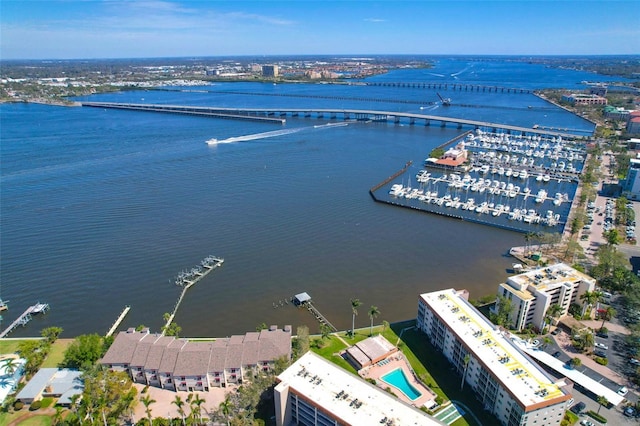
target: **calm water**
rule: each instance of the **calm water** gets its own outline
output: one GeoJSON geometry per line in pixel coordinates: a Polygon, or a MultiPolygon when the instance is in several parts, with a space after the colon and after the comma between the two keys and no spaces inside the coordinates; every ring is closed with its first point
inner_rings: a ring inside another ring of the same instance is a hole
{"type": "MultiPolygon", "coordinates": [[[[225,258],[225,264],[189,291],[175,320],[188,336],[221,336],[253,330],[258,323],[317,326],[309,313],[278,303],[298,292],[309,292],[320,310],[339,328],[351,327],[350,297],[362,300],[357,326],[368,325],[367,307],[378,305],[381,319],[393,321],[415,317],[417,294],[447,287],[468,288],[473,298],[494,292],[512,261],[503,255],[511,245],[524,243],[521,234],[374,203],[367,190],[402,167],[409,159],[420,165],[431,149],[461,132],[454,128],[354,123],[345,127],[313,128],[322,120],[288,119],[285,128],[301,128],[295,133],[209,147],[205,141],[280,129],[270,124],[125,111],[15,104],[1,106],[1,297],[11,303],[4,317],[3,327],[37,300],[51,304],[51,311],[11,335],[35,335],[43,326],[61,325],[67,336],[90,332],[104,333],[127,303],[133,307],[122,326],[146,325],[159,330],[163,313],[171,311],[180,291],[171,281],[180,270],[190,268],[210,253],[225,258]]],[[[326,85],[277,85],[233,83],[203,87],[208,93],[144,91],[95,96],[91,100],[233,106],[342,106],[420,112],[421,101],[434,101],[435,91],[397,88],[326,85]],[[369,98],[377,100],[330,100],[331,96],[369,98]],[[398,98],[416,103],[397,103],[398,98]]],[[[589,130],[591,123],[544,103],[534,96],[452,92],[447,95],[466,104],[485,104],[490,108],[441,107],[429,113],[526,125],[539,124],[589,130]]],[[[522,64],[502,64],[491,72],[506,80],[530,68],[522,64]]],[[[426,80],[419,69],[385,75],[393,81],[426,80]]],[[[540,70],[550,79],[584,80],[583,73],[565,76],[568,71],[540,70]]]]}

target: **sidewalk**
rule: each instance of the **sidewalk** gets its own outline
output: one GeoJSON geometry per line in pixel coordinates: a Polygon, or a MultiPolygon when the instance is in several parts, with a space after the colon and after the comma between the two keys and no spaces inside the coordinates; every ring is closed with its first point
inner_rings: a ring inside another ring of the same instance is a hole
{"type": "MultiPolygon", "coordinates": [[[[578,352],[573,346],[571,342],[571,336],[565,332],[562,332],[555,336],[553,336],[556,342],[563,352],[572,358],[578,358],[582,361],[582,365],[615,382],[626,386],[631,387],[631,385],[628,381],[627,377],[624,377],[605,366],[599,364],[585,354],[578,352]]],[[[585,325],[595,321],[582,321],[585,325]]],[[[607,322],[605,326],[609,325],[607,322]]],[[[611,324],[612,327],[616,325],[611,324]]]]}

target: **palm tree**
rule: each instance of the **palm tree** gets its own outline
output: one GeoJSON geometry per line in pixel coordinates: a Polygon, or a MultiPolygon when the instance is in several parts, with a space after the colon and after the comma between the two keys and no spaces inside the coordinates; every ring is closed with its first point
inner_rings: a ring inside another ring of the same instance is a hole
{"type": "Polygon", "coordinates": [[[9,376],[13,375],[16,370],[18,369],[19,365],[19,364],[16,358],[8,358],[3,361],[3,366],[6,372],[9,376]]]}
{"type": "Polygon", "coordinates": [[[583,310],[582,315],[584,316],[588,306],[592,306],[595,303],[601,300],[603,296],[603,292],[595,291],[591,292],[587,291],[581,295],[580,294],[580,298],[583,302],[583,310]]]}
{"type": "Polygon", "coordinates": [[[52,419],[52,425],[57,425],[61,423],[63,419],[62,416],[63,411],[64,413],[64,409],[60,406],[55,406],[55,413],[52,419]]]}
{"type": "Polygon", "coordinates": [[[600,314],[603,320],[601,327],[602,329],[604,326],[605,322],[610,320],[615,316],[617,312],[616,311],[613,307],[609,306],[607,306],[600,314]]]}
{"type": "Polygon", "coordinates": [[[573,367],[576,368],[581,366],[582,364],[582,362],[580,358],[578,357],[574,357],[570,362],[573,367]]]}
{"type": "Polygon", "coordinates": [[[225,417],[227,421],[227,426],[229,426],[229,415],[231,414],[233,406],[229,396],[227,396],[224,401],[220,403],[219,407],[222,413],[225,417]]]}
{"type": "Polygon", "coordinates": [[[360,300],[356,298],[350,300],[351,305],[352,309],[352,323],[351,336],[355,335],[354,334],[355,326],[355,318],[358,313],[357,308],[362,304],[360,300]]]}
{"type": "Polygon", "coordinates": [[[376,318],[380,313],[378,307],[372,305],[369,310],[368,313],[369,317],[371,321],[370,328],[370,336],[372,336],[372,331],[374,318],[376,318]]]}
{"type": "Polygon", "coordinates": [[[176,395],[174,400],[171,403],[176,405],[179,414],[180,414],[182,421],[183,426],[185,425],[185,415],[184,408],[183,408],[185,403],[181,398],[179,395],[176,395]]]}
{"type": "Polygon", "coordinates": [[[464,367],[461,384],[461,391],[463,388],[464,384],[468,367],[468,365],[470,361],[470,355],[468,354],[466,354],[463,361],[464,363],[464,367]]]}
{"type": "Polygon", "coordinates": [[[329,338],[330,335],[332,331],[331,327],[324,323],[323,322],[320,326],[321,340],[325,340],[325,339],[329,338]]]}
{"type": "Polygon", "coordinates": [[[202,415],[202,404],[206,403],[205,399],[201,398],[199,394],[195,394],[194,399],[193,397],[191,401],[192,407],[192,412],[199,420],[200,424],[203,424],[202,415]]]}
{"type": "Polygon", "coordinates": [[[145,407],[145,411],[149,421],[150,426],[152,423],[152,419],[150,406],[157,401],[153,399],[149,396],[151,395],[147,394],[140,398],[140,400],[145,407]]]}
{"type": "Polygon", "coordinates": [[[599,406],[597,413],[598,415],[599,413],[599,412],[603,405],[604,406],[608,406],[609,404],[609,402],[606,397],[602,396],[598,396],[597,399],[599,406]]]}

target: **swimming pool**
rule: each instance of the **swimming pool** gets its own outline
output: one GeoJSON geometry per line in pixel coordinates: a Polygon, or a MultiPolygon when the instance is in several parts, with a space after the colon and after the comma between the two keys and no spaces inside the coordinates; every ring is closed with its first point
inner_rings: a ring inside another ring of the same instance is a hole
{"type": "Polygon", "coordinates": [[[420,392],[410,384],[401,368],[397,368],[381,377],[384,382],[398,389],[406,396],[412,401],[417,399],[423,395],[420,392]]]}

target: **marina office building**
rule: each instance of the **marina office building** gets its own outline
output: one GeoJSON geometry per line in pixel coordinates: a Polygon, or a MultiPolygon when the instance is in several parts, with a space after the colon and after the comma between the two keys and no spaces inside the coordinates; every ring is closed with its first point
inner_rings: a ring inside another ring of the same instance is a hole
{"type": "Polygon", "coordinates": [[[506,282],[499,285],[498,296],[503,296],[512,301],[512,311],[510,317],[514,329],[520,331],[530,325],[540,330],[544,328],[546,312],[551,305],[558,304],[562,308],[560,317],[567,315],[570,305],[574,303],[581,304],[580,296],[586,292],[594,292],[596,280],[563,263],[556,264],[509,277],[506,282]]]}
{"type": "Polygon", "coordinates": [[[337,366],[312,352],[308,352],[277,377],[278,384],[274,390],[276,425],[333,426],[343,425],[424,426],[436,425],[441,426],[445,424],[395,397],[376,386],[337,366]]]}
{"type": "Polygon", "coordinates": [[[573,384],[554,380],[522,351],[511,339],[506,331],[502,331],[489,321],[468,302],[466,292],[449,289],[419,295],[417,327],[426,334],[433,345],[443,353],[461,375],[466,386],[475,392],[477,398],[489,412],[493,413],[503,425],[521,426],[560,425],[568,403],[571,398],[569,391],[573,384]]]}
{"type": "Polygon", "coordinates": [[[252,378],[254,373],[271,370],[276,359],[284,357],[289,360],[291,356],[291,326],[285,326],[283,330],[271,325],[270,329],[208,341],[194,341],[155,334],[151,334],[148,329],[138,332],[132,329],[119,333],[100,363],[115,371],[126,371],[135,382],[177,391],[207,391],[212,387],[225,387],[229,384],[237,384],[252,378]]]}

